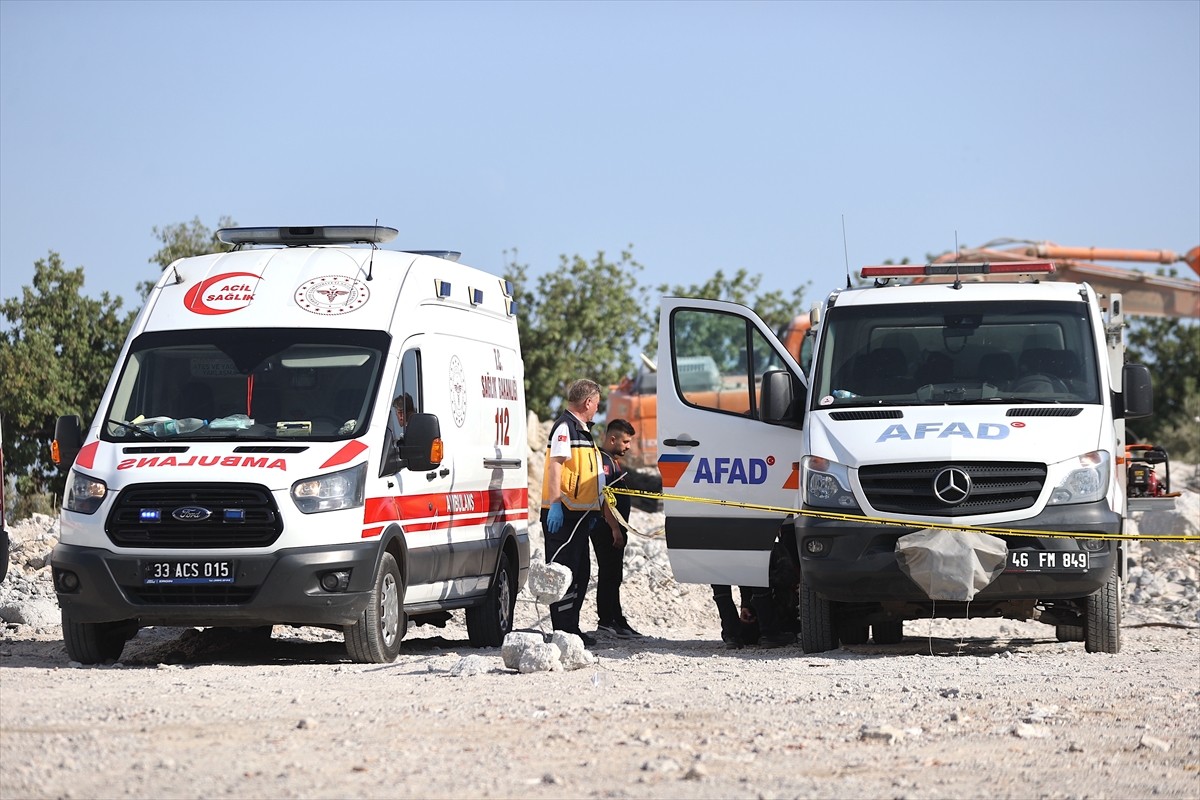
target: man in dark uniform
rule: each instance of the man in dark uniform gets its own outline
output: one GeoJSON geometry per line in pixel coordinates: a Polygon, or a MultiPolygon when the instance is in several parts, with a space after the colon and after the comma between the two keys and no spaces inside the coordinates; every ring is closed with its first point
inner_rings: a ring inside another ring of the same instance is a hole
{"type": "MultiPolygon", "coordinates": [[[[620,589],[623,576],[624,553],[627,542],[627,529],[620,520],[628,521],[631,507],[630,495],[616,494],[615,499],[616,515],[606,514],[607,526],[595,525],[589,533],[595,551],[598,571],[596,594],[596,601],[599,620],[598,630],[622,639],[640,638],[641,634],[632,628],[625,617],[621,606],[620,589]]],[[[609,421],[601,449],[602,463],[606,486],[624,487],[626,471],[617,459],[628,451],[636,429],[626,420],[617,418],[609,421]]]]}

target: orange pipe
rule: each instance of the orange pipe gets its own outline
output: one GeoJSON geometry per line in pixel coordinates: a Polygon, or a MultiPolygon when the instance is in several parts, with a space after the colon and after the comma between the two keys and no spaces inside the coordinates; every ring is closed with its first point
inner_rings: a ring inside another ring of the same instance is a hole
{"type": "Polygon", "coordinates": [[[1042,258],[1057,258],[1083,260],[1105,260],[1128,261],[1170,264],[1182,259],[1174,251],[1164,250],[1138,250],[1110,249],[1090,247],[1073,247],[1042,243],[1025,249],[1025,254],[1042,258]]]}

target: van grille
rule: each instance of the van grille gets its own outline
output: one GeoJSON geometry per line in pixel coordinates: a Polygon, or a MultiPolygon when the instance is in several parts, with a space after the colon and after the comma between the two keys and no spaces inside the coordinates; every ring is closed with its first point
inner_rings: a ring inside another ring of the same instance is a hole
{"type": "Polygon", "coordinates": [[[870,505],[880,512],[949,517],[994,513],[1025,509],[1033,506],[1041,492],[1046,478],[1046,466],[1038,463],[1004,462],[928,462],[923,463],[874,465],[860,468],[859,478],[870,505]],[[944,504],[934,493],[934,479],[942,470],[952,466],[962,470],[971,478],[971,491],[965,500],[955,505],[944,504]]]}
{"type": "Polygon", "coordinates": [[[132,485],[121,492],[106,523],[106,533],[114,544],[121,547],[167,548],[260,548],[272,545],[282,533],[283,524],[273,497],[265,487],[249,484],[164,483],[132,485]],[[205,519],[177,519],[172,513],[187,506],[209,511],[205,519]],[[142,512],[157,513],[158,522],[146,521],[142,512]]]}

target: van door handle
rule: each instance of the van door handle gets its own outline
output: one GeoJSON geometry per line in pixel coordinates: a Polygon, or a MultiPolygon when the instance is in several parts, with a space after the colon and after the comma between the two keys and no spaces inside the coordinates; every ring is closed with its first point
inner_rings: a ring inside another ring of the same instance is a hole
{"type": "Polygon", "coordinates": [[[485,458],[483,462],[485,469],[520,469],[523,463],[521,459],[485,458]]]}
{"type": "Polygon", "coordinates": [[[664,445],[672,447],[690,447],[699,446],[701,442],[691,439],[672,439],[663,440],[664,445]]]}

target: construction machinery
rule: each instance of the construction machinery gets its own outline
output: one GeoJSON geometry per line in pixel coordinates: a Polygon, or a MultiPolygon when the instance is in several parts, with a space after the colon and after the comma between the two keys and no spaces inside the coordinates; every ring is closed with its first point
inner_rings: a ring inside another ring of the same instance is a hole
{"type": "MultiPolygon", "coordinates": [[[[932,263],[1025,261],[1032,258],[1053,260],[1056,267],[1052,280],[1089,283],[1101,297],[1117,293],[1122,294],[1125,314],[1137,316],[1200,318],[1200,280],[1154,274],[1099,262],[1115,261],[1167,265],[1183,262],[1200,276],[1200,246],[1194,247],[1182,256],[1171,250],[1144,250],[1065,246],[1046,241],[1007,239],[994,240],[976,248],[963,248],[957,253],[947,253],[934,259],[932,263]]],[[[971,276],[985,279],[989,276],[971,276]]],[[[919,278],[913,282],[925,282],[919,278]]]]}

